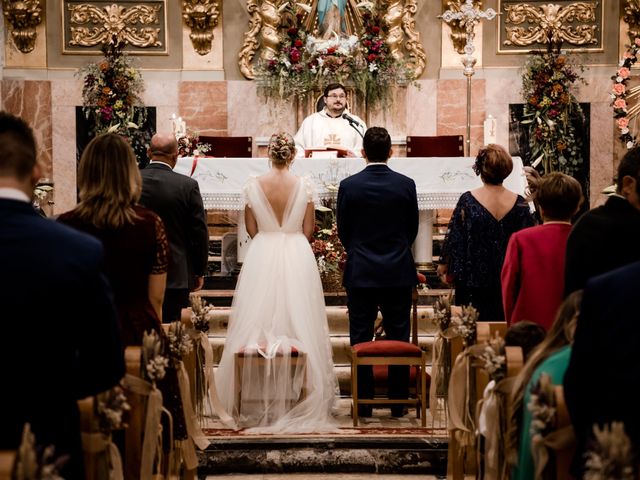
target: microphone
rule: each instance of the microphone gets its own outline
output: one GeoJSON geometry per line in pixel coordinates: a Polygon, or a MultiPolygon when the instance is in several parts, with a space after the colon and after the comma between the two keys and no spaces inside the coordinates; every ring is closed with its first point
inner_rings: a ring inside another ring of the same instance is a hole
{"type": "Polygon", "coordinates": [[[359,126],[363,126],[358,121],[346,113],[342,113],[342,118],[353,124],[354,123],[359,126]]]}

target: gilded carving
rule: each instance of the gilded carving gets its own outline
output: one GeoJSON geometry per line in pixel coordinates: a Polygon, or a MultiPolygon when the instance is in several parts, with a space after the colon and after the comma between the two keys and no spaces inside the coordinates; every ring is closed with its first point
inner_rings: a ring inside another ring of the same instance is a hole
{"type": "Polygon", "coordinates": [[[505,6],[505,27],[506,39],[503,45],[528,46],[533,44],[558,43],[566,42],[572,45],[581,46],[595,44],[599,41],[596,36],[597,29],[596,18],[597,2],[577,2],[565,6],[554,4],[548,4],[537,6],[526,4],[509,5],[505,6]],[[526,28],[520,25],[527,23],[526,28]],[[511,23],[515,26],[507,26],[511,23]]]}
{"type": "Polygon", "coordinates": [[[3,7],[4,15],[11,28],[11,35],[16,46],[22,53],[29,53],[34,50],[37,35],[36,28],[42,22],[40,0],[23,0],[17,1],[7,0],[3,0],[3,7]]]}
{"type": "Polygon", "coordinates": [[[158,47],[162,45],[159,39],[160,28],[150,26],[160,24],[159,17],[160,5],[151,6],[139,5],[127,7],[114,4],[104,7],[88,4],[81,4],[77,5],[68,5],[70,12],[70,27],[71,37],[68,44],[75,46],[89,47],[110,42],[114,36],[119,40],[139,48],[158,47]]]}
{"type": "MultiPolygon", "coordinates": [[[[451,30],[450,38],[451,38],[454,48],[459,54],[465,54],[464,48],[467,42],[467,35],[465,18],[463,17],[460,19],[454,19],[449,22],[447,22],[451,30]]],[[[443,11],[462,12],[462,7],[465,3],[465,0],[442,0],[443,11]]],[[[475,0],[473,3],[473,8],[481,9],[483,3],[479,0],[475,0]]]]}
{"type": "MultiPolygon", "coordinates": [[[[249,16],[249,29],[245,32],[243,45],[238,56],[238,63],[241,71],[245,77],[251,79],[256,78],[253,64],[258,52],[260,60],[268,60],[276,56],[279,50],[282,36],[286,34],[286,30],[290,24],[284,9],[289,0],[247,0],[247,9],[249,16]]],[[[426,55],[415,26],[414,16],[417,10],[417,0],[377,0],[384,11],[383,18],[388,28],[387,43],[393,56],[397,59],[409,58],[416,77],[420,76],[426,65],[426,55]]],[[[327,21],[319,23],[318,0],[301,0],[295,4],[302,18],[305,30],[318,38],[339,35],[361,35],[363,28],[363,23],[359,8],[359,3],[354,0],[344,0],[344,21],[331,23],[327,21]]]]}
{"type": "Polygon", "coordinates": [[[185,22],[191,29],[190,38],[193,46],[197,53],[201,55],[206,55],[211,51],[213,38],[214,36],[213,31],[218,24],[220,13],[219,4],[218,0],[183,0],[183,18],[185,22]]]}
{"type": "Polygon", "coordinates": [[[624,13],[623,17],[624,21],[628,24],[628,31],[629,43],[633,44],[636,38],[640,37],[640,0],[627,0],[624,9],[624,13]]]}

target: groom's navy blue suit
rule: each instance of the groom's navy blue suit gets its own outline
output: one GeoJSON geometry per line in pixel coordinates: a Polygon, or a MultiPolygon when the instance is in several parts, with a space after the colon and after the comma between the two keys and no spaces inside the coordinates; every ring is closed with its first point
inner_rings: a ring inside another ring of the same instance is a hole
{"type": "MultiPolygon", "coordinates": [[[[390,169],[385,163],[371,163],[362,171],[342,181],[338,192],[337,209],[338,234],[347,252],[347,259],[343,282],[347,291],[350,325],[350,345],[372,341],[378,309],[382,313],[386,339],[408,341],[410,334],[411,291],[416,282],[416,270],[411,248],[418,231],[418,210],[415,181],[390,169]]],[[[404,367],[390,367],[389,398],[406,398],[408,386],[408,369],[404,367]]],[[[371,367],[359,367],[359,398],[373,398],[374,388],[371,367]]]]}

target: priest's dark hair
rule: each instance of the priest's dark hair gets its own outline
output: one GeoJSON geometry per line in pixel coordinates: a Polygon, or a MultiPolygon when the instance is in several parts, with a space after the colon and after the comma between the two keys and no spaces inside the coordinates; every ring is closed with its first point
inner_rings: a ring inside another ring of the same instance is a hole
{"type": "Polygon", "coordinates": [[[31,174],[36,163],[36,143],[33,132],[29,125],[22,119],[2,110],[0,113],[0,176],[13,177],[20,179],[24,179],[31,174]]]}
{"type": "Polygon", "coordinates": [[[391,147],[391,139],[387,130],[382,127],[370,127],[365,133],[363,140],[363,147],[367,160],[371,162],[386,162],[389,158],[391,147]]]}
{"type": "Polygon", "coordinates": [[[344,86],[342,84],[338,83],[331,83],[326,86],[324,90],[323,97],[327,97],[330,91],[338,89],[342,89],[345,94],[346,94],[346,90],[344,86]]]}

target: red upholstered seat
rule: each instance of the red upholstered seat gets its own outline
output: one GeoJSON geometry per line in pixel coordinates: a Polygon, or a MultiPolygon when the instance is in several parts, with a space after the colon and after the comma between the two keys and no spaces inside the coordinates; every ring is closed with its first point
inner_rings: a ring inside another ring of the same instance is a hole
{"type": "Polygon", "coordinates": [[[365,356],[379,356],[381,357],[400,356],[419,357],[423,354],[421,348],[411,343],[394,340],[375,340],[354,345],[352,350],[358,357],[365,356]]]}
{"type": "MultiPolygon", "coordinates": [[[[244,347],[235,354],[239,357],[252,356],[259,355],[258,350],[253,347],[244,347]]],[[[293,345],[291,348],[291,357],[298,357],[299,352],[293,345]]],[[[276,353],[276,356],[283,356],[283,351],[281,347],[279,347],[276,353]]],[[[267,347],[264,345],[260,345],[259,348],[264,351],[267,347]]]]}

